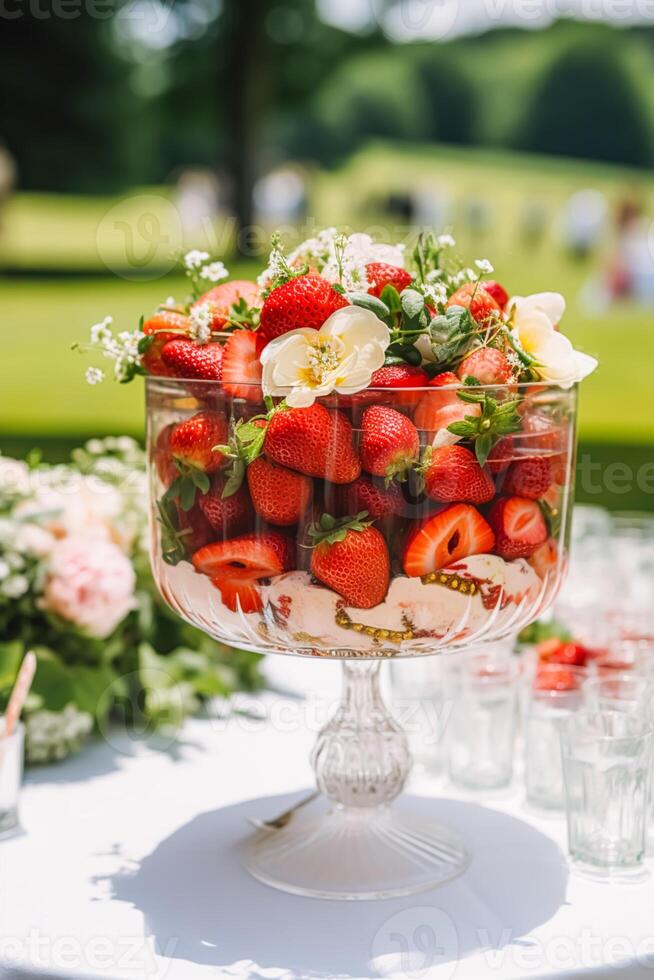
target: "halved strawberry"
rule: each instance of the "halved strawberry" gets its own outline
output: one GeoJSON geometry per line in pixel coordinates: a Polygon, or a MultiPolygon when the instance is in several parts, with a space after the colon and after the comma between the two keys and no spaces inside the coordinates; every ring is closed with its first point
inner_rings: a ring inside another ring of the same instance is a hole
{"type": "Polygon", "coordinates": [[[496,535],[496,553],[504,559],[527,558],[548,539],[548,530],[542,511],[535,501],[517,496],[499,499],[491,509],[488,520],[496,535]]]}
{"type": "Polygon", "coordinates": [[[380,297],[386,285],[392,285],[400,293],[409,286],[414,278],[404,268],[383,262],[373,262],[366,265],[366,276],[369,283],[368,293],[375,296],[380,297]]]}
{"type": "Polygon", "coordinates": [[[260,456],[247,467],[247,482],[254,507],[258,515],[270,523],[281,526],[290,526],[298,523],[312,501],[313,483],[310,477],[274,463],[260,456]]]}
{"type": "Polygon", "coordinates": [[[263,303],[260,318],[260,326],[257,332],[259,349],[263,348],[272,340],[294,329],[305,328],[319,329],[333,312],[349,304],[343,295],[336,291],[326,279],[314,274],[306,274],[292,278],[271,291],[263,303]]]}
{"type": "Polygon", "coordinates": [[[254,402],[260,401],[262,396],[261,385],[262,370],[257,351],[257,337],[255,333],[244,329],[235,331],[229,338],[224,349],[222,373],[222,382],[224,390],[234,398],[240,398],[254,402]]]}
{"type": "Polygon", "coordinates": [[[212,331],[220,331],[228,328],[232,325],[231,318],[235,316],[234,306],[241,303],[248,308],[256,308],[261,306],[261,298],[259,286],[254,282],[247,280],[235,280],[221,283],[211,289],[203,295],[193,304],[192,308],[202,305],[209,305],[212,317],[211,326],[212,331]]]}
{"type": "Polygon", "coordinates": [[[553,481],[550,463],[547,457],[541,456],[518,460],[512,463],[507,472],[501,489],[507,494],[520,496],[535,500],[544,497],[553,481]]]}
{"type": "Polygon", "coordinates": [[[149,374],[160,376],[169,376],[174,373],[166,363],[162,356],[164,346],[170,341],[175,340],[188,333],[190,322],[188,316],[173,310],[161,310],[143,322],[142,331],[148,336],[153,336],[153,340],[141,357],[141,364],[149,374]]]}
{"type": "Polygon", "coordinates": [[[495,537],[491,528],[474,506],[466,504],[455,504],[439,512],[425,521],[410,537],[406,545],[403,560],[405,574],[412,577],[426,575],[473,555],[491,553],[495,544],[495,537]]]}
{"type": "Polygon", "coordinates": [[[484,286],[476,282],[465,283],[448,298],[448,307],[457,306],[468,308],[473,319],[479,323],[484,323],[491,319],[499,316],[501,312],[499,305],[492,295],[485,290],[484,286]]]}
{"type": "Polygon", "coordinates": [[[431,499],[441,502],[468,502],[478,504],[490,502],[495,494],[495,485],[487,467],[482,467],[470,450],[458,445],[451,445],[435,449],[427,448],[421,469],[425,484],[425,492],[431,499]]]}
{"type": "Polygon", "coordinates": [[[373,405],[366,409],[362,417],[361,456],[363,468],[372,475],[385,477],[389,479],[396,476],[400,480],[404,479],[416,460],[419,452],[419,437],[415,426],[409,418],[394,409],[379,405],[373,405]]]}
{"type": "Polygon", "coordinates": [[[248,534],[223,542],[216,542],[198,550],[193,556],[192,561],[197,571],[209,576],[214,584],[220,591],[224,603],[231,611],[255,612],[261,610],[262,603],[258,585],[260,580],[276,576],[292,569],[292,548],[290,540],[279,532],[266,532],[261,534],[248,534]]]}
{"type": "MultiPolygon", "coordinates": [[[[200,345],[189,339],[178,338],[171,340],[165,344],[161,353],[161,359],[167,370],[168,375],[183,379],[196,379],[200,381],[220,382],[222,377],[223,347],[220,343],[212,343],[204,345],[200,345]]],[[[204,386],[198,384],[197,391],[200,396],[206,392],[204,386]]]]}

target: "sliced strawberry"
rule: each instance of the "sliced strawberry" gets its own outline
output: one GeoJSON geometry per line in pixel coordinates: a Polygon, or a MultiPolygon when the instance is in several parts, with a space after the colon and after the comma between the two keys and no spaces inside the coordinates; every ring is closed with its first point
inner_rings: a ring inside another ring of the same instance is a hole
{"type": "Polygon", "coordinates": [[[513,462],[507,472],[502,485],[503,492],[510,495],[515,495],[535,500],[544,497],[552,483],[552,473],[550,464],[547,457],[542,456],[523,459],[513,462]]]}
{"type": "Polygon", "coordinates": [[[257,338],[255,333],[247,330],[238,330],[229,337],[224,350],[222,375],[223,389],[234,398],[242,398],[248,401],[257,402],[262,399],[261,382],[262,370],[257,351],[257,338]]]}
{"type": "Polygon", "coordinates": [[[496,553],[504,559],[528,558],[548,537],[547,526],[542,511],[535,501],[521,497],[514,496],[500,499],[493,505],[489,515],[489,522],[496,535],[496,553]]]}
{"type": "Polygon", "coordinates": [[[421,469],[425,483],[425,492],[431,499],[441,502],[468,502],[477,504],[488,503],[495,496],[495,485],[487,467],[482,467],[469,449],[456,445],[427,450],[421,469]]]}
{"type": "Polygon", "coordinates": [[[148,336],[155,335],[153,340],[141,358],[142,365],[149,374],[160,376],[169,376],[173,373],[162,357],[163,348],[170,341],[177,339],[183,334],[188,334],[190,322],[187,316],[176,311],[168,310],[162,310],[146,320],[143,324],[142,331],[148,336]]]}
{"type": "Polygon", "coordinates": [[[444,509],[425,521],[422,525],[408,540],[403,558],[404,571],[409,576],[422,576],[446,567],[472,555],[492,553],[495,543],[495,537],[491,528],[474,506],[466,504],[456,504],[444,509]]]}
{"type": "Polygon", "coordinates": [[[481,347],[471,353],[462,360],[457,371],[458,377],[462,380],[468,377],[473,377],[483,385],[502,385],[513,379],[513,370],[504,353],[494,348],[488,347],[481,347]]]}
{"type": "Polygon", "coordinates": [[[224,537],[238,535],[245,531],[251,523],[252,509],[251,504],[246,488],[243,484],[236,492],[227,496],[223,496],[226,480],[222,473],[217,473],[212,477],[210,490],[205,494],[198,497],[197,503],[212,528],[224,537]]]}
{"type": "Polygon", "coordinates": [[[386,285],[392,285],[400,293],[409,286],[414,279],[404,268],[381,262],[373,262],[366,265],[366,277],[369,283],[368,293],[375,296],[380,297],[386,285]]]}
{"type": "Polygon", "coordinates": [[[193,555],[193,564],[197,571],[209,576],[213,584],[220,590],[224,604],[232,611],[255,612],[261,610],[262,604],[257,584],[260,580],[276,576],[292,569],[292,547],[288,538],[278,532],[266,532],[262,534],[248,534],[223,542],[217,542],[202,548],[193,555]]]}
{"type": "Polygon", "coordinates": [[[261,309],[260,324],[257,334],[260,350],[272,340],[292,330],[302,328],[320,329],[329,316],[337,310],[348,305],[348,301],[325,279],[318,275],[308,273],[291,279],[271,291],[265,300],[261,309]]]}
{"type": "Polygon", "coordinates": [[[474,320],[482,324],[499,316],[501,312],[499,304],[485,289],[483,285],[475,282],[470,282],[462,286],[453,293],[448,300],[448,307],[456,306],[468,308],[474,320]]]}
{"type": "Polygon", "coordinates": [[[366,471],[374,476],[382,476],[388,479],[396,476],[400,480],[404,479],[416,460],[419,452],[419,437],[415,425],[406,415],[386,406],[374,405],[366,409],[362,418],[361,454],[362,466],[366,471]]]}
{"type": "Polygon", "coordinates": [[[254,282],[247,280],[232,280],[215,286],[202,296],[194,303],[192,308],[203,305],[209,305],[212,316],[211,331],[221,331],[229,328],[232,324],[231,319],[234,315],[234,305],[242,303],[248,308],[257,308],[261,306],[261,298],[259,286],[254,282]]]}
{"type": "Polygon", "coordinates": [[[247,469],[247,482],[254,507],[258,515],[270,523],[281,526],[290,526],[298,523],[310,504],[313,492],[313,483],[310,477],[279,465],[262,457],[258,457],[247,469]]]}

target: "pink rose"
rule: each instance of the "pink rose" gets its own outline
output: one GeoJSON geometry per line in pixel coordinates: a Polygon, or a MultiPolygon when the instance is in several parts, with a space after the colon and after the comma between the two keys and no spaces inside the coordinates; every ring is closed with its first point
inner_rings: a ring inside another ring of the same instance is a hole
{"type": "Polygon", "coordinates": [[[103,638],[109,635],[135,605],[134,593],[135,575],[130,561],[115,544],[108,540],[73,535],[57,542],[51,551],[49,571],[44,593],[44,607],[72,623],[85,633],[98,638],[103,638]]]}

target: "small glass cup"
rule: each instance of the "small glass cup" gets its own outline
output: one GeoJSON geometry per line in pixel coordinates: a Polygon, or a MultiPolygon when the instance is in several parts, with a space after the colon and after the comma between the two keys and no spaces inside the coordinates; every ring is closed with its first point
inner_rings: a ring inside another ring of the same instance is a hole
{"type": "Polygon", "coordinates": [[[526,676],[523,703],[524,723],[525,777],[526,798],[529,804],[540,809],[553,810],[563,810],[565,806],[565,796],[559,739],[559,732],[572,714],[584,707],[584,688],[588,680],[588,668],[554,663],[540,663],[532,674],[526,676]]]}
{"type": "Polygon", "coordinates": [[[652,682],[650,678],[633,673],[607,672],[589,680],[584,689],[585,704],[586,710],[591,712],[620,711],[626,711],[636,716],[645,717],[650,710],[650,705],[652,694],[652,682]]]}
{"type": "MultiPolygon", "coordinates": [[[[0,736],[0,835],[16,829],[18,823],[18,809],[20,789],[22,782],[23,768],[24,728],[20,722],[10,736],[0,736]]],[[[4,718],[0,717],[0,730],[4,730],[4,718]]]]}
{"type": "Polygon", "coordinates": [[[446,745],[449,777],[453,784],[468,789],[500,789],[509,785],[512,777],[517,714],[517,684],[518,666],[515,660],[494,650],[485,652],[476,651],[452,657],[446,669],[446,694],[449,713],[446,730],[446,745]]]}
{"type": "Polygon", "coordinates": [[[632,878],[642,875],[647,833],[648,793],[654,743],[654,734],[650,721],[623,711],[581,711],[571,716],[560,734],[566,801],[569,853],[577,869],[595,876],[611,878],[632,878]]]}
{"type": "Polygon", "coordinates": [[[407,735],[415,764],[432,777],[442,774],[443,769],[443,738],[446,719],[446,705],[444,685],[444,669],[443,662],[446,655],[398,660],[391,664],[391,677],[393,714],[401,724],[407,735]]]}

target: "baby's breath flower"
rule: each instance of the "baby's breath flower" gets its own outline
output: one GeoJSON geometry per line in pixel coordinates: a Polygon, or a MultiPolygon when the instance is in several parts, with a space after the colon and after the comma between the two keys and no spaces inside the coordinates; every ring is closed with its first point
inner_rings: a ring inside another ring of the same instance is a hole
{"type": "Polygon", "coordinates": [[[90,332],[91,343],[94,344],[101,343],[111,337],[111,325],[114,319],[110,316],[106,316],[102,321],[92,326],[90,332]]]}
{"type": "Polygon", "coordinates": [[[444,284],[440,283],[426,283],[423,288],[423,293],[427,301],[435,305],[442,304],[447,301],[447,290],[444,284]]]}
{"type": "Polygon", "coordinates": [[[494,267],[488,259],[475,259],[475,265],[480,272],[487,275],[493,273],[494,267]]]}
{"type": "Polygon", "coordinates": [[[209,303],[204,303],[191,309],[190,314],[190,324],[189,333],[191,338],[199,345],[205,345],[210,341],[211,337],[212,312],[209,303]]]}
{"type": "Polygon", "coordinates": [[[202,267],[200,273],[200,278],[213,282],[218,282],[228,277],[229,273],[227,269],[222,261],[215,261],[202,267]]]}
{"type": "Polygon", "coordinates": [[[456,241],[452,235],[448,233],[437,236],[436,240],[437,246],[441,248],[452,247],[456,246],[456,241]]]}
{"type": "Polygon", "coordinates": [[[183,262],[186,270],[192,272],[201,268],[207,261],[210,257],[209,253],[195,249],[187,252],[184,256],[183,262]]]}
{"type": "Polygon", "coordinates": [[[88,384],[95,385],[102,382],[105,377],[105,373],[100,369],[96,367],[88,367],[85,373],[85,377],[88,384]]]}

